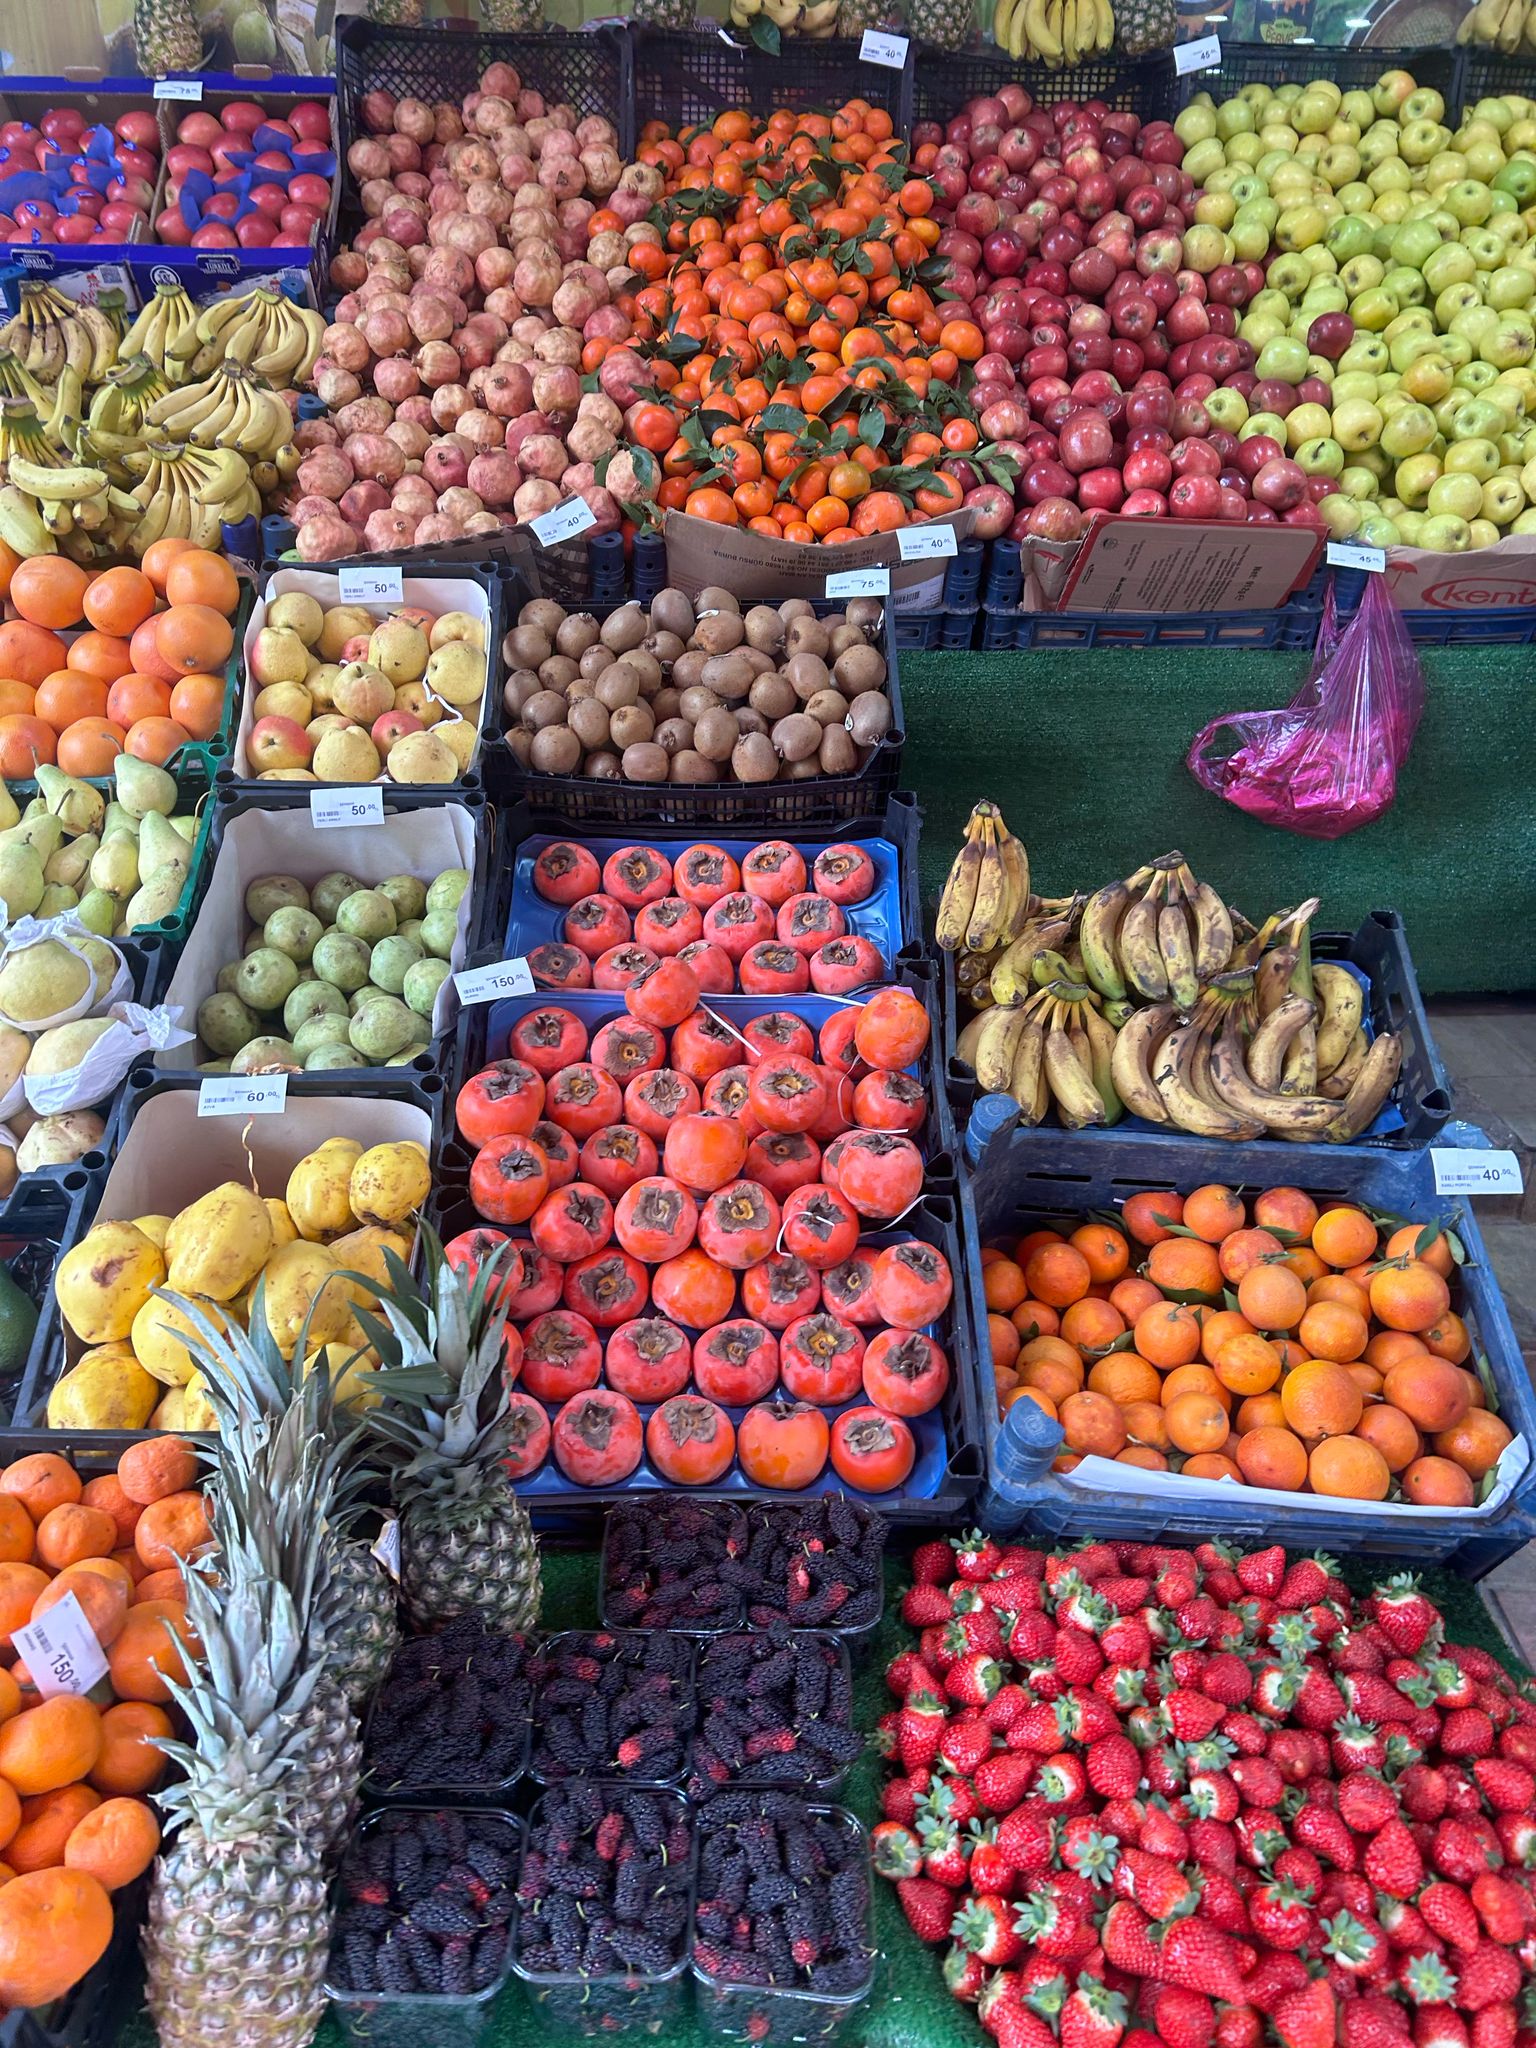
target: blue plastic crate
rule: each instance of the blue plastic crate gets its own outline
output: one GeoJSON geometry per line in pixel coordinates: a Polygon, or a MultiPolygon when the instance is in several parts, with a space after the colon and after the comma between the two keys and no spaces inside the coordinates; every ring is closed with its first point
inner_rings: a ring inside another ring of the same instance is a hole
{"type": "MultiPolygon", "coordinates": [[[[1281,1184],[1296,1185],[1320,1200],[1346,1200],[1413,1221],[1438,1220],[1457,1231],[1467,1256],[1459,1270],[1460,1308],[1489,1367],[1503,1418],[1528,1447],[1536,1447],[1536,1397],[1480,1232],[1467,1204],[1436,1194],[1429,1157],[1267,1143],[1234,1145],[1137,1133],[1075,1133],[1019,1126],[1009,1098],[986,1097],[971,1125],[961,1197],[971,1315],[981,1359],[987,1318],[979,1253],[995,1236],[1014,1237],[1055,1219],[1111,1210],[1138,1190],[1187,1190],[1211,1181],[1252,1191],[1281,1184]]],[[[1118,1497],[1077,1485],[1049,1468],[1061,1441],[1059,1426],[1031,1401],[1019,1401],[1001,1419],[988,1402],[989,1476],[980,1511],[985,1526],[1056,1543],[1095,1535],[1183,1543],[1219,1536],[1241,1544],[1391,1556],[1446,1566],[1471,1579],[1482,1576],[1536,1534],[1536,1465],[1527,1465],[1505,1504],[1491,1513],[1445,1508],[1391,1514],[1364,1502],[1330,1514],[1311,1495],[1236,1487],[1220,1503],[1180,1499],[1181,1480],[1169,1476],[1165,1493],[1118,1497]]],[[[1487,1140],[1466,1125],[1468,1143],[1487,1140]]]]}
{"type": "MultiPolygon", "coordinates": [[[[1367,1015],[1370,1032],[1397,1031],[1403,1042],[1402,1068],[1392,1101],[1362,1137],[1343,1150],[1419,1150],[1435,1141],[1452,1113],[1451,1082],[1430,1030],[1402,919],[1394,910],[1373,911],[1353,935],[1314,933],[1311,940],[1312,958],[1349,965],[1369,984],[1367,1015]]],[[[980,1095],[972,1070],[953,1056],[960,1026],[953,954],[945,954],[943,999],[947,1087],[958,1126],[962,1126],[980,1095]]],[[[1158,1128],[1129,1116],[1114,1132],[1156,1135],[1158,1128]]],[[[1203,1143],[1176,1132],[1174,1142],[1203,1143]]]]}

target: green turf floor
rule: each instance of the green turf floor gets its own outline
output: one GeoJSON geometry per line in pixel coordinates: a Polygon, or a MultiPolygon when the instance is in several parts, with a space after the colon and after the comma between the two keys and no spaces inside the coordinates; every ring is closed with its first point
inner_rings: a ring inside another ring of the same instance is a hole
{"type": "Polygon", "coordinates": [[[1322,898],[1319,930],[1353,929],[1371,909],[1391,906],[1403,915],[1422,988],[1431,994],[1536,988],[1536,962],[1528,933],[1536,907],[1536,661],[1528,648],[1422,650],[1427,707],[1392,810],[1376,823],[1335,842],[1317,842],[1264,826],[1203,790],[1183,766],[1189,743],[1206,722],[1225,712],[1284,705],[1304,677],[1310,655],[1155,649],[1018,654],[910,653],[899,664],[907,740],[901,779],[923,802],[922,875],[930,911],[973,801],[990,796],[1028,847],[1041,894],[1093,888],[1177,845],[1196,869],[1253,917],[1316,894],[1322,898]]]}
{"type": "MultiPolygon", "coordinates": [[[[948,1997],[938,1974],[939,1951],[921,1946],[909,1932],[890,1886],[876,1880],[876,1935],[882,1959],[874,1997],[841,2037],[848,2048],[979,2048],[987,2041],[970,2010],[948,1997]]],[[[596,1557],[590,1553],[546,1553],[543,1624],[552,1627],[596,1626],[596,1557]]],[[[888,1610],[882,1629],[856,1676],[855,1711],[861,1725],[872,1727],[891,1702],[882,1677],[888,1661],[911,1640],[896,1611],[894,1597],[904,1581],[897,1565],[888,1566],[888,1610]]],[[[1509,1663],[1508,1651],[1474,1587],[1432,1572],[1423,1574],[1425,1589],[1447,1615],[1451,1639],[1479,1644],[1509,1663]]],[[[545,2048],[553,2031],[549,2018],[530,2005],[514,1981],[493,2008],[482,2048],[545,2048]]],[[[877,1818],[881,1768],[871,1752],[855,1769],[843,1800],[868,1823],[877,1818]]],[[[664,2048],[701,2048],[714,2039],[692,2015],[684,2025],[666,2032],[664,2048]]],[[[156,2035],[142,2013],[121,2031],[121,2048],[154,2048],[156,2035]]],[[[420,2048],[468,2048],[468,2037],[423,2027],[420,2048]]],[[[317,2038],[320,2048],[339,2048],[349,2037],[329,2018],[317,2038]]],[[[1359,1590],[1388,1575],[1382,1568],[1372,1572],[1346,1572],[1359,1590]]],[[[594,2009],[592,2035],[599,2039],[614,2039],[594,2009]]]]}

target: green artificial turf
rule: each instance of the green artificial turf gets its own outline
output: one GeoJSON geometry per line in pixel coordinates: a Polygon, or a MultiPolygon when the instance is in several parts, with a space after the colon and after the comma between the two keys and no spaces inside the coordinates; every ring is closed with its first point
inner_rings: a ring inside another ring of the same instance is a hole
{"type": "Polygon", "coordinates": [[[922,878],[930,913],[974,800],[992,797],[1029,849],[1040,894],[1093,888],[1174,847],[1253,918],[1318,894],[1320,930],[1353,930],[1373,908],[1394,908],[1403,915],[1422,989],[1432,994],[1536,987],[1536,959],[1525,935],[1536,906],[1536,695],[1530,649],[1502,647],[1421,651],[1426,683],[1426,710],[1391,811],[1375,823],[1336,841],[1321,843],[1263,825],[1200,788],[1183,764],[1190,742],[1206,723],[1223,713],[1283,706],[1305,677],[1310,654],[1151,649],[1034,654],[904,653],[899,664],[907,738],[901,777],[923,803],[922,878]]]}
{"type": "MultiPolygon", "coordinates": [[[[950,1998],[939,1977],[940,1950],[924,1948],[910,1933],[890,1885],[875,1879],[875,1925],[881,1963],[874,1996],[840,2038],[854,2048],[981,2048],[987,2040],[971,2011],[950,1998]]],[[[543,1623],[551,1628],[596,1626],[597,1559],[593,1552],[545,1552],[543,1623]]],[[[860,1725],[871,1728],[892,1703],[882,1675],[890,1659],[912,1640],[895,1607],[905,1576],[894,1560],[887,1566],[887,1613],[880,1632],[856,1673],[855,1710],[860,1725]]],[[[1474,1586],[1432,1570],[1421,1574],[1425,1590],[1446,1614],[1450,1638],[1482,1646],[1517,1669],[1474,1586]]],[[[552,2030],[549,2017],[531,2005],[515,1980],[494,2006],[481,2048],[546,2048],[552,2030]]],[[[841,1800],[868,1824],[878,1819],[882,1767],[871,1752],[856,1766],[841,1800]]],[[[665,2048],[703,2048],[715,2039],[691,2012],[684,2024],[666,2030],[665,2048]]],[[[156,2034],[141,2012],[120,2031],[120,2048],[154,2048],[156,2034]]],[[[423,2026],[421,2048],[458,2048],[467,2037],[423,2026]]],[[[318,2048],[340,2048],[350,2037],[329,2017],[317,2037],[318,2048]]],[[[1385,1569],[1347,1568],[1344,1575],[1362,1592],[1387,1574],[1385,1569]]],[[[613,2039],[594,2008],[593,2036],[613,2039]]]]}

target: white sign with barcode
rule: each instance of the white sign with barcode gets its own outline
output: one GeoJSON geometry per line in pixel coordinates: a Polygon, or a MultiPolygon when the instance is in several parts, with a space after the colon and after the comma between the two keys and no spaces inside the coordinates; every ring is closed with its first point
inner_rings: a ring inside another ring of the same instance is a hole
{"type": "Polygon", "coordinates": [[[954,528],[949,525],[920,525],[899,529],[896,536],[900,558],[904,561],[957,556],[957,541],[954,528]]]}
{"type": "Polygon", "coordinates": [[[906,37],[866,28],[862,36],[860,52],[861,61],[899,70],[904,69],[908,55],[909,43],[906,37]]]}
{"type": "Polygon", "coordinates": [[[401,1575],[401,1537],[398,1517],[391,1517],[386,1520],[377,1539],[371,1547],[371,1554],[392,1579],[398,1582],[401,1575]]]}
{"type": "Polygon", "coordinates": [[[1176,73],[1181,76],[1218,66],[1223,59],[1219,34],[1213,34],[1199,40],[1176,45],[1173,51],[1176,73]]]}
{"type": "Polygon", "coordinates": [[[186,79],[156,78],[153,88],[153,98],[158,101],[172,101],[201,102],[203,95],[202,81],[196,78],[186,79]]]}
{"type": "Polygon", "coordinates": [[[311,822],[318,830],[382,824],[384,820],[382,788],[378,785],[363,785],[341,788],[316,788],[310,794],[311,822]]]}
{"type": "Polygon", "coordinates": [[[1386,569],[1386,556],[1383,548],[1349,541],[1328,541],[1325,550],[1325,558],[1328,566],[1379,573],[1386,569]]]}
{"type": "Polygon", "coordinates": [[[341,569],[338,573],[338,595],[341,603],[403,602],[403,571],[398,567],[378,568],[341,569]]]}
{"type": "Polygon", "coordinates": [[[529,524],[542,545],[551,546],[577,537],[596,525],[596,518],[587,502],[577,495],[534,519],[529,524]]]}
{"type": "Polygon", "coordinates": [[[890,591],[890,572],[888,566],[879,565],[869,568],[836,572],[827,576],[825,584],[825,595],[828,599],[849,598],[864,596],[888,596],[890,591]]]}
{"type": "Polygon", "coordinates": [[[59,1696],[88,1694],[108,1673],[108,1661],[76,1595],[68,1593],[36,1621],[15,1630],[12,1638],[42,1699],[59,1696]]]}
{"type": "Polygon", "coordinates": [[[285,1111],[288,1076],[286,1072],[246,1076],[212,1076],[204,1079],[199,1087],[198,1116],[281,1114],[285,1111]]]}
{"type": "Polygon", "coordinates": [[[1430,1148],[1437,1193],[1449,1193],[1517,1195],[1523,1192],[1523,1176],[1518,1159],[1511,1149],[1491,1149],[1430,1148]]]}
{"type": "Polygon", "coordinates": [[[526,959],[518,958],[462,971],[453,977],[461,1001],[467,1004],[491,1001],[510,996],[535,993],[535,984],[526,959]]]}

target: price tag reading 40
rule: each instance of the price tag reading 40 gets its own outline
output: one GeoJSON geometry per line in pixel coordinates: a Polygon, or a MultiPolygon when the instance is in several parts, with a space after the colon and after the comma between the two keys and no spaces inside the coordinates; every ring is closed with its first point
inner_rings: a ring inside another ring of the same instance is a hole
{"type": "Polygon", "coordinates": [[[383,824],[384,820],[382,788],[376,784],[341,788],[316,789],[311,792],[310,805],[312,823],[318,830],[383,824]]]}
{"type": "Polygon", "coordinates": [[[403,576],[400,567],[341,569],[338,573],[338,595],[341,603],[403,602],[403,576]]]}
{"type": "Polygon", "coordinates": [[[958,551],[955,530],[951,525],[925,524],[898,529],[896,536],[900,558],[904,562],[916,560],[955,557],[958,551]]]}
{"type": "Polygon", "coordinates": [[[836,572],[827,576],[825,584],[825,594],[828,599],[850,598],[864,596],[888,596],[890,591],[890,572],[888,567],[878,565],[869,568],[836,572]]]}
{"type": "Polygon", "coordinates": [[[245,1076],[214,1076],[205,1078],[199,1086],[198,1116],[282,1114],[286,1107],[287,1073],[245,1076]]]}
{"type": "Polygon", "coordinates": [[[1523,1192],[1523,1176],[1518,1159],[1512,1150],[1459,1148],[1430,1148],[1436,1192],[1481,1195],[1519,1194],[1523,1192]]]}
{"type": "Polygon", "coordinates": [[[898,70],[905,68],[909,45],[908,38],[867,28],[861,36],[860,61],[898,70]]]}
{"type": "Polygon", "coordinates": [[[585,501],[577,495],[530,521],[531,528],[543,546],[551,546],[577,537],[596,525],[596,518],[585,501]]]}
{"type": "Polygon", "coordinates": [[[64,1695],[85,1695],[108,1674],[108,1661],[76,1595],[68,1593],[36,1621],[14,1632],[14,1639],[42,1699],[64,1695]]]}
{"type": "Polygon", "coordinates": [[[519,957],[509,961],[494,963],[457,973],[453,979],[461,1001],[467,1004],[492,1001],[509,996],[535,993],[535,985],[526,958],[519,957]]]}

